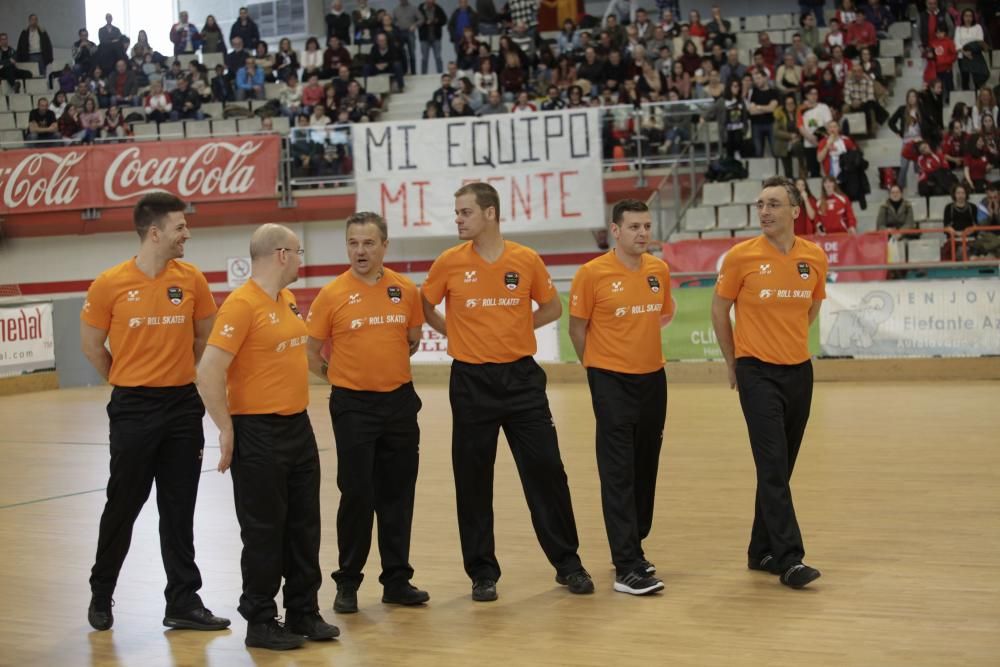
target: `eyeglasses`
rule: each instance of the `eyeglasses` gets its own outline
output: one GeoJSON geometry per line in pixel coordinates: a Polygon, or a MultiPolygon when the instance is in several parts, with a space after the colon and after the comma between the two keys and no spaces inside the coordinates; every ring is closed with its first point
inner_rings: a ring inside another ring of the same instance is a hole
{"type": "Polygon", "coordinates": [[[776,210],[786,206],[786,204],[775,202],[769,202],[757,201],[754,205],[758,211],[762,211],[766,209],[772,210],[776,210]]]}
{"type": "Polygon", "coordinates": [[[305,251],[304,248],[295,249],[289,248],[282,247],[274,249],[274,252],[278,252],[282,251],[289,252],[293,252],[299,256],[303,256],[305,251]]]}

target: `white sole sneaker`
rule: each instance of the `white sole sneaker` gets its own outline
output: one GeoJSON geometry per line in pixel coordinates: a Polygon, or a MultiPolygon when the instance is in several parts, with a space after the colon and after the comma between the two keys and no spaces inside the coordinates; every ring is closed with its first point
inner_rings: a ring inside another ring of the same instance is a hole
{"type": "Polygon", "coordinates": [[[663,590],[665,587],[663,581],[655,580],[655,582],[644,586],[632,585],[617,581],[614,584],[614,591],[624,593],[638,596],[647,595],[663,590]]]}

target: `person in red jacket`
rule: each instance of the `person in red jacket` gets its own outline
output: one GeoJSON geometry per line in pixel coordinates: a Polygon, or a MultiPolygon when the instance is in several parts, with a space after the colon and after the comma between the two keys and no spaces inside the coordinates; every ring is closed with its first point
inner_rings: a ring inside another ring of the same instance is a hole
{"type": "Polygon", "coordinates": [[[799,208],[799,213],[794,222],[794,232],[796,236],[806,236],[816,234],[816,227],[818,208],[817,200],[812,194],[808,187],[808,183],[805,178],[800,177],[795,180],[795,187],[799,193],[802,204],[799,208]]]}
{"type": "Polygon", "coordinates": [[[939,151],[935,151],[928,142],[922,141],[918,144],[918,157],[917,161],[918,173],[918,191],[921,196],[930,196],[950,194],[950,190],[956,180],[951,172],[949,163],[944,155],[939,151]]]}
{"type": "Polygon", "coordinates": [[[841,134],[839,124],[835,121],[829,121],[826,126],[827,134],[819,143],[817,149],[817,158],[822,163],[823,174],[834,178],[835,182],[840,173],[840,156],[850,150],[856,150],[857,146],[851,138],[841,134]]]}
{"type": "Polygon", "coordinates": [[[964,172],[965,182],[976,192],[985,192],[987,181],[987,176],[990,166],[989,160],[986,154],[985,142],[981,136],[976,138],[974,146],[970,146],[968,150],[964,153],[964,172]]]}
{"type": "Polygon", "coordinates": [[[962,126],[962,122],[953,118],[949,125],[948,131],[943,134],[940,147],[942,153],[952,168],[961,168],[964,163],[963,156],[966,151],[966,145],[968,138],[962,126]]]}
{"type": "Polygon", "coordinates": [[[865,14],[859,11],[855,14],[855,18],[850,23],[846,24],[845,47],[845,55],[849,58],[858,58],[863,48],[873,48],[877,46],[878,38],[875,26],[867,19],[865,14]]]}
{"type": "Polygon", "coordinates": [[[822,182],[822,193],[818,204],[817,221],[818,232],[824,234],[846,233],[855,234],[857,222],[850,199],[841,191],[835,178],[826,175],[822,182]]]}
{"type": "Polygon", "coordinates": [[[933,54],[937,78],[943,82],[945,100],[947,100],[954,86],[952,69],[957,58],[957,52],[954,40],[948,36],[947,27],[942,23],[938,23],[935,32],[935,37],[931,39],[928,48],[933,54]]]}

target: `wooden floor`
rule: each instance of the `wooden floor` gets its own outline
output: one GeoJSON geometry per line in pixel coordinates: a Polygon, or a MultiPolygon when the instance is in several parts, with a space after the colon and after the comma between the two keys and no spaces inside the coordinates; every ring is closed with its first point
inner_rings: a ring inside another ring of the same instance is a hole
{"type": "MultiPolygon", "coordinates": [[[[598,584],[595,596],[573,597],[558,585],[535,540],[510,455],[503,447],[497,463],[496,503],[498,552],[504,572],[496,604],[473,604],[461,565],[449,454],[450,414],[444,385],[421,386],[423,439],[412,554],[416,583],[430,591],[433,600],[425,609],[389,608],[379,603],[378,568],[371,566],[360,596],[361,614],[337,617],[330,609],[336,588],[328,578],[319,594],[325,617],[342,628],[342,639],[279,655],[243,647],[245,624],[234,609],[240,592],[239,539],[229,476],[216,473],[215,431],[210,426],[195,529],[204,600],[214,612],[234,618],[231,632],[166,631],[161,625],[164,577],[158,550],[155,504],[149,501],[136,526],[133,542],[117,591],[113,631],[92,632],[86,621],[88,585],[107,470],[106,389],[66,390],[0,398],[0,592],[0,664],[39,667],[74,665],[464,665],[873,665],[1000,665],[1000,382],[818,384],[811,419],[793,487],[810,563],[823,570],[823,578],[804,592],[781,587],[774,577],[745,569],[745,548],[752,514],[753,467],[736,395],[717,385],[672,386],[653,533],[644,546],[668,586],[663,595],[639,599],[615,593],[601,513],[593,444],[593,417],[585,384],[550,386],[550,397],[574,500],[583,559],[598,584]]],[[[335,569],[336,460],[323,387],[312,388],[313,421],[322,451],[324,531],[321,558],[325,571],[335,569]]]]}

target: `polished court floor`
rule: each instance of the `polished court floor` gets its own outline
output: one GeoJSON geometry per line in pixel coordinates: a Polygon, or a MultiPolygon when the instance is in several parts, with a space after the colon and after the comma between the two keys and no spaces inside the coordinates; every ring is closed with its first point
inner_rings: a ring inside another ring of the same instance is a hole
{"type": "MultiPolygon", "coordinates": [[[[745,569],[745,548],[752,514],[753,468],[737,397],[723,386],[672,384],[653,533],[644,546],[668,586],[664,594],[638,599],[611,591],[613,577],[601,514],[589,395],[584,384],[553,384],[550,397],[574,502],[583,558],[598,585],[595,596],[574,597],[558,585],[534,538],[510,453],[502,442],[497,464],[495,499],[498,553],[504,571],[496,604],[473,603],[461,565],[450,460],[450,414],[444,385],[417,386],[423,399],[421,460],[412,553],[417,583],[433,597],[427,608],[390,608],[379,603],[377,552],[373,552],[357,615],[337,616],[330,609],[336,588],[327,577],[319,594],[325,617],[342,628],[342,639],[279,655],[243,647],[245,624],[234,609],[240,592],[239,541],[230,478],[214,472],[216,431],[209,425],[195,531],[205,602],[215,613],[234,618],[230,632],[168,631],[161,626],[164,578],[159,556],[155,504],[151,499],[141,515],[115,597],[115,626],[111,632],[93,633],[87,623],[88,584],[107,473],[106,388],[65,390],[0,398],[0,592],[0,665],[62,666],[67,665],[461,665],[979,665],[1000,665],[1000,382],[817,384],[810,424],[792,485],[810,562],[824,573],[812,588],[798,592],[779,585],[774,577],[745,569]]],[[[336,567],[336,459],[323,387],[313,387],[311,414],[322,452],[324,525],[321,561],[326,572],[336,567]]]]}

